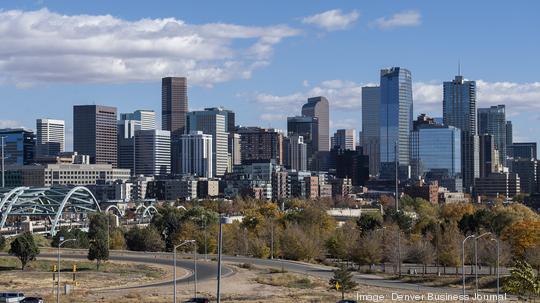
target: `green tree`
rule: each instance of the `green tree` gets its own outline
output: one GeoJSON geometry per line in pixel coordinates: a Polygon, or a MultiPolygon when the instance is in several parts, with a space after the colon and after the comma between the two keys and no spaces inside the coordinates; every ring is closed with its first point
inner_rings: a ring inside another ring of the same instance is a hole
{"type": "Polygon", "coordinates": [[[58,231],[54,237],[52,238],[51,247],[58,247],[59,239],[63,237],[65,239],[75,239],[78,241],[71,241],[64,243],[63,247],[69,248],[73,248],[88,249],[89,245],[88,233],[85,232],[79,229],[70,229],[66,227],[61,227],[58,231]]]}
{"type": "Polygon", "coordinates": [[[150,225],[142,229],[138,227],[131,228],[125,235],[126,245],[129,250],[136,251],[150,251],[148,252],[162,251],[164,248],[164,242],[162,238],[159,234],[157,230],[154,226],[150,225]]]}
{"type": "Polygon", "coordinates": [[[363,232],[374,230],[378,228],[382,227],[383,221],[383,217],[380,212],[369,212],[371,213],[366,213],[361,215],[357,220],[357,225],[359,229],[363,232]]]}
{"type": "Polygon", "coordinates": [[[463,237],[460,232],[456,220],[448,223],[441,226],[440,232],[435,235],[435,240],[439,239],[438,240],[438,245],[436,245],[437,252],[439,261],[444,267],[444,271],[446,271],[446,266],[452,266],[456,267],[456,275],[457,273],[458,267],[461,261],[460,250],[461,252],[461,242],[463,237]]]}
{"type": "Polygon", "coordinates": [[[109,260],[108,234],[107,223],[108,225],[107,217],[103,214],[99,213],[94,215],[90,218],[89,229],[88,233],[89,243],[88,259],[92,261],[95,260],[97,270],[99,270],[100,264],[104,261],[109,260]]]}
{"type": "Polygon", "coordinates": [[[126,248],[124,233],[121,229],[117,228],[116,228],[110,231],[110,241],[109,246],[110,244],[110,249],[117,250],[121,250],[126,248]]]}
{"type": "Polygon", "coordinates": [[[316,226],[310,226],[304,227],[297,224],[288,224],[281,235],[280,241],[280,245],[282,248],[283,256],[288,259],[297,260],[311,261],[319,259],[323,256],[324,246],[320,232],[316,226]]]}
{"type": "Polygon", "coordinates": [[[4,236],[0,235],[0,251],[4,250],[4,249],[6,245],[6,238],[4,236]]]}
{"type": "Polygon", "coordinates": [[[186,211],[181,209],[174,208],[169,206],[164,206],[166,207],[160,208],[159,213],[154,216],[151,223],[157,230],[163,238],[165,242],[165,247],[167,251],[172,251],[175,244],[174,242],[175,238],[178,238],[178,232],[182,229],[184,221],[186,217],[186,211]]]}
{"type": "Polygon", "coordinates": [[[517,260],[516,267],[510,271],[511,274],[509,278],[504,281],[503,290],[510,293],[518,295],[521,298],[526,298],[531,299],[540,297],[540,274],[536,273],[532,266],[526,262],[517,260]]]}
{"type": "Polygon", "coordinates": [[[35,242],[33,236],[30,232],[25,232],[13,240],[10,247],[9,254],[16,256],[20,260],[21,264],[21,270],[24,270],[25,266],[31,261],[35,260],[37,255],[39,255],[40,251],[39,248],[35,242]]]}
{"type": "Polygon", "coordinates": [[[357,283],[353,280],[353,276],[351,272],[344,265],[335,270],[334,271],[334,276],[329,280],[329,284],[331,289],[335,289],[341,292],[343,301],[345,298],[345,293],[353,290],[357,287],[357,283]]]}

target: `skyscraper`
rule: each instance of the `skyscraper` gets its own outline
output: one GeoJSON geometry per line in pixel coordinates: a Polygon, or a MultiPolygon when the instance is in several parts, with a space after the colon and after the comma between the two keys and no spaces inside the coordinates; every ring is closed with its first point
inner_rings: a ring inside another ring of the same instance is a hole
{"type": "Polygon", "coordinates": [[[465,191],[471,192],[474,181],[479,175],[479,142],[476,133],[476,85],[475,81],[464,81],[463,76],[459,75],[452,81],[443,82],[443,118],[444,124],[461,129],[462,133],[461,137],[462,143],[462,168],[463,184],[465,191]]]}
{"type": "Polygon", "coordinates": [[[337,147],[340,149],[347,150],[356,150],[356,130],[354,129],[338,129],[335,133],[333,137],[334,139],[334,143],[332,147],[332,148],[337,147]]]}
{"type": "Polygon", "coordinates": [[[535,142],[517,142],[513,143],[513,155],[514,159],[520,159],[518,158],[527,159],[537,159],[537,143],[535,142]]]}
{"type": "Polygon", "coordinates": [[[159,175],[166,175],[171,173],[171,163],[170,132],[168,131],[153,129],[155,130],[139,130],[135,131],[135,174],[138,175],[152,176],[159,175]]]}
{"type": "Polygon", "coordinates": [[[117,109],[113,107],[97,105],[77,105],[73,107],[74,115],[73,121],[74,125],[73,140],[74,150],[80,154],[90,156],[90,160],[92,164],[112,164],[115,169],[117,165],[117,109]]]}
{"type": "Polygon", "coordinates": [[[448,178],[461,177],[461,131],[453,126],[447,126],[436,124],[424,124],[418,126],[411,134],[412,161],[415,165],[413,171],[415,176],[424,177],[429,172],[436,171],[440,173],[444,171],[448,178]]]}
{"type": "Polygon", "coordinates": [[[142,130],[148,130],[157,129],[156,126],[156,118],[155,111],[151,110],[137,110],[132,113],[121,113],[120,116],[120,120],[129,120],[140,121],[141,129],[142,130]]]}
{"type": "Polygon", "coordinates": [[[380,88],[378,85],[373,87],[362,87],[362,134],[360,140],[364,155],[368,155],[369,159],[369,170],[371,174],[375,175],[379,173],[380,153],[380,105],[381,99],[380,88]]]}
{"type": "Polygon", "coordinates": [[[242,164],[248,164],[256,162],[265,162],[273,160],[278,165],[282,165],[284,156],[283,143],[283,134],[281,130],[256,127],[240,127],[237,132],[240,136],[240,140],[241,160],[242,164]]]}
{"type": "Polygon", "coordinates": [[[189,132],[196,131],[201,131],[205,134],[212,135],[213,167],[213,172],[215,176],[223,176],[227,170],[228,164],[228,134],[226,131],[227,113],[225,110],[218,108],[208,108],[203,111],[197,111],[189,112],[187,116],[187,129],[189,132]]]}
{"type": "Polygon", "coordinates": [[[314,142],[318,136],[318,120],[316,117],[300,116],[293,117],[287,117],[287,134],[289,137],[293,135],[303,136],[303,141],[307,146],[308,168],[310,165],[310,161],[313,155],[316,151],[316,148],[313,146],[317,143],[314,142]]]}
{"type": "Polygon", "coordinates": [[[380,86],[381,96],[379,122],[380,120],[380,174],[383,179],[393,178],[395,171],[395,148],[397,148],[397,157],[400,173],[400,178],[407,178],[406,172],[410,163],[410,134],[413,124],[413,108],[412,81],[411,72],[406,69],[398,67],[392,67],[391,69],[381,69],[380,86]]]}
{"type": "Polygon", "coordinates": [[[512,153],[513,135],[513,128],[512,121],[506,121],[506,141],[507,157],[513,157],[512,153]]]}
{"type": "Polygon", "coordinates": [[[34,158],[36,138],[32,130],[24,128],[8,128],[6,129],[0,129],[0,137],[4,137],[4,149],[5,165],[15,164],[20,165],[28,165],[32,163],[34,158]]]}
{"type": "Polygon", "coordinates": [[[482,178],[486,177],[493,173],[497,172],[498,166],[497,160],[498,156],[498,152],[495,148],[494,138],[493,135],[487,134],[479,135],[479,176],[482,178]]]}
{"type": "Polygon", "coordinates": [[[210,178],[214,177],[213,170],[213,166],[212,135],[205,134],[200,131],[193,131],[188,134],[182,135],[180,139],[181,143],[181,173],[185,175],[197,175],[195,176],[210,178]]]}
{"type": "Polygon", "coordinates": [[[122,119],[118,121],[117,140],[117,160],[118,168],[130,169],[132,174],[136,173],[135,172],[135,141],[134,137],[137,130],[141,130],[141,120],[123,120],[126,118],[132,118],[129,116],[121,115],[122,119]]]}
{"type": "Polygon", "coordinates": [[[65,141],[65,123],[63,120],[43,119],[36,119],[36,156],[56,156],[60,153],[64,151],[65,141]]]}
{"type": "Polygon", "coordinates": [[[286,160],[287,158],[286,165],[289,169],[291,169],[299,171],[303,171],[307,170],[307,146],[304,142],[303,137],[298,135],[290,135],[286,140],[286,144],[287,148],[286,153],[287,153],[286,160]]]}
{"type": "Polygon", "coordinates": [[[498,105],[496,106],[492,106],[488,108],[479,108],[477,112],[478,118],[478,135],[487,134],[493,135],[495,147],[498,151],[498,160],[500,165],[504,166],[506,161],[506,124],[505,105],[498,105]]]}
{"type": "Polygon", "coordinates": [[[167,77],[162,79],[162,129],[167,130],[171,132],[171,138],[177,138],[185,132],[186,122],[186,115],[188,111],[187,80],[185,77],[167,77]]]}
{"type": "Polygon", "coordinates": [[[317,129],[317,133],[313,140],[313,149],[315,152],[322,151],[330,151],[329,128],[329,105],[328,101],[325,97],[319,96],[317,97],[308,98],[308,102],[302,106],[302,115],[309,117],[314,117],[318,119],[317,129]]]}

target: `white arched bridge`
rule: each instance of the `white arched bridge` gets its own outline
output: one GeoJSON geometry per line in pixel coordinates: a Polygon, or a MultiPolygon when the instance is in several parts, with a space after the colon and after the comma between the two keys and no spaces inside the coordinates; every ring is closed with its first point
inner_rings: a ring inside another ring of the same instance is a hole
{"type": "MultiPolygon", "coordinates": [[[[83,186],[76,186],[74,187],[28,187],[0,188],[0,230],[4,229],[17,218],[27,217],[33,220],[40,220],[45,222],[46,228],[46,232],[55,235],[61,224],[67,222],[87,222],[87,218],[89,214],[98,212],[115,213],[121,218],[126,214],[117,207],[110,206],[103,210],[101,209],[99,204],[95,197],[89,189],[83,186]]],[[[152,206],[147,206],[141,205],[136,208],[135,213],[140,220],[150,218],[158,211],[152,206]]]]}

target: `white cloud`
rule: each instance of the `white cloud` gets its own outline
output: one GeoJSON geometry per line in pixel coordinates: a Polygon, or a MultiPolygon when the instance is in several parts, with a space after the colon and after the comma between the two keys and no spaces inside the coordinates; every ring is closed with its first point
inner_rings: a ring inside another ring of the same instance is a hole
{"type": "Polygon", "coordinates": [[[199,25],[189,24],[176,18],[127,20],[108,15],[63,15],[44,9],[34,11],[24,11],[18,10],[0,11],[0,81],[15,83],[20,86],[43,82],[121,82],[154,80],[166,75],[184,75],[189,77],[192,84],[209,85],[237,78],[249,78],[254,70],[268,65],[275,46],[285,38],[298,35],[299,31],[285,25],[276,25],[263,27],[218,23],[211,23],[199,25]]]}
{"type": "Polygon", "coordinates": [[[396,28],[401,27],[406,27],[417,26],[421,24],[421,15],[418,11],[412,10],[408,10],[410,11],[406,11],[400,12],[395,14],[390,17],[382,17],[375,20],[372,25],[380,29],[384,29],[384,30],[396,28]]]}
{"type": "Polygon", "coordinates": [[[360,121],[359,119],[345,118],[344,119],[334,120],[330,120],[330,128],[333,129],[356,129],[356,128],[360,121]]]}
{"type": "MultiPolygon", "coordinates": [[[[540,110],[540,82],[523,83],[507,82],[489,82],[482,80],[477,80],[477,108],[486,107],[501,104],[506,104],[506,114],[510,117],[518,115],[525,111],[536,110],[540,110]]],[[[433,113],[440,116],[442,112],[442,83],[436,83],[432,82],[426,83],[419,82],[414,84],[413,91],[415,112],[420,112],[433,113]]]]}
{"type": "MultiPolygon", "coordinates": [[[[243,96],[263,106],[266,111],[276,111],[289,110],[298,108],[298,112],[301,105],[306,102],[307,98],[315,96],[324,96],[329,100],[330,108],[338,110],[359,110],[361,105],[361,85],[354,82],[334,79],[325,81],[315,86],[306,91],[293,93],[288,95],[274,95],[265,93],[243,94],[243,96]]],[[[289,116],[294,114],[288,114],[289,116]]]]}
{"type": "Polygon", "coordinates": [[[302,23],[306,24],[310,24],[324,29],[328,31],[341,30],[348,28],[350,26],[359,18],[360,14],[355,10],[354,10],[349,13],[344,13],[338,9],[326,11],[325,12],[306,17],[302,19],[302,23]]]}
{"type": "Polygon", "coordinates": [[[285,120],[287,116],[284,114],[280,114],[264,113],[259,116],[259,119],[263,121],[281,121],[285,120]]]}
{"type": "Polygon", "coordinates": [[[3,128],[14,128],[23,127],[20,122],[13,120],[0,120],[0,129],[3,128]]]}
{"type": "MultiPolygon", "coordinates": [[[[317,96],[325,96],[329,101],[331,111],[337,111],[345,114],[358,112],[357,122],[360,122],[361,102],[361,87],[378,85],[374,83],[364,83],[360,84],[352,81],[335,79],[325,81],[304,90],[285,95],[276,95],[265,93],[241,94],[241,97],[260,105],[267,114],[261,115],[261,119],[267,121],[275,121],[284,120],[286,116],[291,116],[299,114],[302,106],[306,101],[308,97],[317,96]]],[[[499,104],[505,104],[507,116],[512,117],[531,110],[540,110],[540,82],[525,83],[503,82],[490,82],[477,80],[477,107],[486,107],[499,104]]],[[[425,113],[431,116],[442,116],[442,81],[430,81],[428,82],[413,82],[413,88],[414,110],[416,114],[425,113]]],[[[341,128],[354,125],[353,121],[337,121],[332,122],[341,128]]]]}

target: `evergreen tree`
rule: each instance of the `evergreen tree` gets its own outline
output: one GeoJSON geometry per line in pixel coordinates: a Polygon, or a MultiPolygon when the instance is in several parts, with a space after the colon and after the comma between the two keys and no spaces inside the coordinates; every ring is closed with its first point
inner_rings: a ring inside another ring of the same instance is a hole
{"type": "Polygon", "coordinates": [[[96,259],[96,267],[98,271],[101,263],[109,259],[109,250],[108,243],[107,224],[108,224],[106,215],[102,214],[97,214],[92,216],[90,220],[88,236],[89,240],[89,244],[88,259],[92,261],[96,259]]]}
{"type": "Polygon", "coordinates": [[[30,232],[26,232],[21,235],[11,242],[11,246],[9,252],[9,254],[16,256],[21,262],[21,270],[24,270],[25,266],[31,261],[35,260],[37,256],[40,252],[39,248],[35,242],[33,236],[30,232]]]}
{"type": "Polygon", "coordinates": [[[342,300],[344,300],[345,294],[346,292],[354,290],[358,284],[353,280],[353,274],[344,266],[342,266],[335,270],[334,271],[334,276],[330,279],[329,283],[332,289],[336,289],[336,290],[341,292],[342,296],[342,300]]]}

